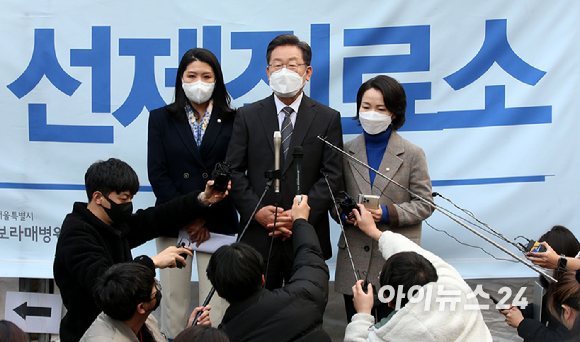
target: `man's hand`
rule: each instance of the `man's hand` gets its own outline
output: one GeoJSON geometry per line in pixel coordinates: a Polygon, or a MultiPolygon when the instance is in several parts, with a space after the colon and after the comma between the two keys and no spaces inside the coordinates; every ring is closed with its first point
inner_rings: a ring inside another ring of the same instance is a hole
{"type": "MultiPolygon", "coordinates": [[[[283,208],[277,208],[276,228],[275,237],[284,236],[285,239],[291,236],[291,230],[293,221],[291,215],[291,210],[284,211],[283,208]]],[[[264,207],[263,207],[255,213],[254,219],[263,226],[266,230],[272,231],[274,226],[274,220],[276,216],[276,207],[269,205],[264,207]]]]}
{"type": "Polygon", "coordinates": [[[377,227],[371,213],[361,204],[358,204],[359,210],[354,209],[353,211],[355,215],[356,219],[356,224],[359,228],[363,232],[376,241],[378,241],[382,233],[377,227]]]}
{"type": "Polygon", "coordinates": [[[547,250],[546,252],[538,253],[528,253],[525,257],[529,260],[534,264],[541,267],[551,269],[558,269],[558,262],[560,257],[547,242],[541,242],[540,244],[545,246],[547,250]]]}
{"type": "Polygon", "coordinates": [[[504,314],[506,317],[505,321],[512,327],[517,328],[523,320],[524,318],[521,312],[518,307],[512,306],[511,305],[510,309],[505,310],[501,310],[500,313],[504,314]]]}
{"type": "Polygon", "coordinates": [[[212,185],[213,187],[214,181],[210,179],[206,184],[205,191],[200,194],[200,197],[206,207],[211,205],[220,201],[227,196],[229,192],[227,191],[231,189],[231,180],[228,184],[227,190],[224,192],[213,190],[212,185]]]}
{"type": "Polygon", "coordinates": [[[379,207],[375,209],[367,208],[367,209],[371,214],[373,218],[374,222],[378,223],[381,219],[383,214],[382,208],[380,205],[379,207]]]}
{"type": "Polygon", "coordinates": [[[271,205],[267,205],[259,209],[254,216],[254,219],[259,223],[265,228],[267,229],[268,225],[274,222],[274,219],[276,211],[276,209],[279,217],[284,211],[284,209],[279,207],[277,208],[271,205]]]}
{"type": "MultiPolygon", "coordinates": [[[[277,215],[276,220],[276,231],[280,228],[284,228],[288,230],[291,230],[293,224],[292,213],[292,209],[284,211],[282,213],[277,215]]],[[[271,231],[274,227],[274,220],[271,221],[266,228],[271,231]]]]}
{"type": "MultiPolygon", "coordinates": [[[[292,236],[292,231],[293,224],[292,215],[292,210],[287,210],[277,215],[276,222],[276,229],[274,233],[276,237],[283,237],[284,241],[292,236]]],[[[268,224],[267,229],[271,231],[274,229],[274,222],[268,224]]],[[[268,234],[272,237],[272,232],[268,234]]]]}
{"type": "Polygon", "coordinates": [[[367,289],[367,293],[364,292],[362,288],[363,280],[359,280],[352,288],[353,296],[354,296],[353,301],[355,309],[357,313],[362,313],[371,314],[374,303],[372,284],[369,283],[367,289]]]}
{"type": "Polygon", "coordinates": [[[196,307],[191,314],[188,321],[188,327],[192,326],[194,320],[197,315],[198,312],[203,310],[203,312],[200,316],[198,320],[197,325],[203,325],[210,326],[211,328],[211,323],[209,313],[211,309],[211,305],[207,305],[206,307],[196,307]]]}
{"type": "Polygon", "coordinates": [[[187,264],[185,259],[178,254],[184,253],[192,257],[193,255],[190,247],[180,247],[172,246],[167,248],[163,251],[155,256],[151,258],[154,263],[156,268],[161,268],[159,269],[168,268],[173,268],[177,266],[176,260],[179,260],[185,267],[187,264]]]}

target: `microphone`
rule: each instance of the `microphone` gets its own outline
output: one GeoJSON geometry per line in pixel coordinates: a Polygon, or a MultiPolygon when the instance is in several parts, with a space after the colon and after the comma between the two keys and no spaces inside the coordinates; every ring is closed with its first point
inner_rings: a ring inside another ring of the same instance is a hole
{"type": "Polygon", "coordinates": [[[301,192],[301,171],[303,156],[303,147],[301,146],[295,146],[293,149],[293,153],[292,153],[295,165],[296,171],[296,196],[298,199],[300,205],[302,196],[301,192]]]}
{"type": "MultiPolygon", "coordinates": [[[[281,139],[282,141],[281,132],[279,131],[275,131],[273,136],[274,146],[275,168],[274,166],[275,171],[279,171],[280,169],[280,159],[281,139]]],[[[280,182],[279,177],[275,179],[274,187],[275,193],[279,193],[280,191],[280,182]]]]}

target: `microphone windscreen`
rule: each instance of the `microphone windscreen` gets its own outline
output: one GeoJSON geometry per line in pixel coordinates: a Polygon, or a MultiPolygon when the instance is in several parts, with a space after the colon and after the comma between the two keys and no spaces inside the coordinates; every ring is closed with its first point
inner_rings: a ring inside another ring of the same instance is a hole
{"type": "Polygon", "coordinates": [[[303,147],[301,146],[294,146],[293,151],[293,157],[302,157],[303,155],[303,147]]]}

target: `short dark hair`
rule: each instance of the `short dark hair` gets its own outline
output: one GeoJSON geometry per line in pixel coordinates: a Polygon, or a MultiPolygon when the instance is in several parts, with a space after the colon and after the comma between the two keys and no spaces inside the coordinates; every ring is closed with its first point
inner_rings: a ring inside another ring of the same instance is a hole
{"type": "Polygon", "coordinates": [[[175,337],[174,342],[228,342],[230,341],[227,335],[222,331],[218,329],[203,325],[196,325],[188,328],[184,330],[175,337]]]}
{"type": "MultiPolygon", "coordinates": [[[[399,252],[391,256],[385,263],[381,272],[379,281],[381,286],[389,285],[397,292],[399,286],[403,286],[403,293],[408,294],[410,288],[416,285],[423,286],[431,282],[435,282],[439,279],[435,268],[431,262],[421,255],[415,252],[399,252]]],[[[407,297],[401,298],[401,308],[409,301],[407,297]]]]}
{"type": "Polygon", "coordinates": [[[28,342],[29,340],[27,334],[16,325],[10,321],[4,320],[0,320],[0,342],[28,342]]]}
{"type": "Polygon", "coordinates": [[[89,167],[85,175],[85,187],[89,201],[91,201],[94,192],[98,191],[107,196],[114,191],[118,193],[125,191],[129,191],[132,195],[136,194],[139,189],[139,180],[136,173],[127,163],[115,158],[111,158],[106,161],[101,160],[94,163],[89,167]]]}
{"type": "Polygon", "coordinates": [[[262,256],[252,247],[243,243],[234,243],[228,246],[221,246],[211,257],[207,267],[207,274],[208,278],[220,296],[225,299],[230,303],[238,302],[247,298],[262,288],[262,279],[264,264],[262,256]]]}
{"type": "Polygon", "coordinates": [[[217,57],[209,50],[201,48],[194,48],[187,51],[182,57],[176,74],[174,100],[167,108],[170,114],[177,119],[182,120],[187,120],[187,116],[185,111],[185,107],[188,100],[182,87],[182,81],[183,75],[186,69],[192,62],[197,61],[204,62],[210,65],[215,75],[215,87],[211,98],[213,99],[213,108],[221,115],[227,118],[233,117],[234,110],[230,107],[231,97],[227,92],[221,67],[217,57]]]}
{"type": "Polygon", "coordinates": [[[93,291],[93,296],[98,307],[106,314],[116,320],[125,321],[131,318],[134,314],[138,304],[151,301],[151,296],[155,280],[154,278],[155,274],[147,267],[138,263],[120,263],[112,266],[99,277],[96,282],[93,291]]]}
{"type": "Polygon", "coordinates": [[[360,87],[357,93],[357,103],[356,116],[352,119],[358,120],[363,96],[366,91],[372,88],[377,90],[382,93],[385,106],[396,118],[392,121],[393,130],[397,130],[402,127],[406,120],[405,114],[407,105],[405,90],[399,82],[393,78],[385,75],[379,75],[363,83],[360,87]]]}
{"type": "MultiPolygon", "coordinates": [[[[575,257],[580,251],[580,243],[571,231],[565,227],[560,225],[557,225],[552,227],[549,231],[545,233],[539,238],[538,242],[547,242],[557,254],[563,254],[568,257],[575,257]]],[[[546,288],[550,285],[549,281],[545,279],[543,275],[540,275],[539,278],[542,286],[546,288]]],[[[565,272],[558,270],[553,270],[553,277],[557,279],[565,272]]]]}
{"type": "Polygon", "coordinates": [[[545,241],[552,247],[557,254],[563,254],[569,257],[575,257],[580,251],[580,243],[571,231],[565,227],[560,225],[555,225],[557,226],[552,227],[549,231],[542,235],[538,241],[541,242],[545,241]]]}
{"type": "Polygon", "coordinates": [[[270,63],[271,55],[273,50],[280,46],[295,46],[301,49],[302,51],[304,62],[309,67],[311,63],[312,53],[310,46],[306,42],[302,41],[296,36],[293,34],[282,34],[273,39],[269,44],[267,48],[266,58],[269,65],[270,63]]]}

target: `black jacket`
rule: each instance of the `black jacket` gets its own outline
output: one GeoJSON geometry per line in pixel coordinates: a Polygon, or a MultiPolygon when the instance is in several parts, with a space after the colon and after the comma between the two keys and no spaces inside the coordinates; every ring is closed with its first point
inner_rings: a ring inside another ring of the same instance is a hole
{"type": "MultiPolygon", "coordinates": [[[[328,213],[333,203],[324,176],[326,174],[333,191],[337,191],[342,175],[342,161],[341,156],[316,137],[324,136],[333,144],[342,149],[342,130],[340,113],[304,95],[298,111],[288,153],[285,161],[281,161],[282,178],[280,182],[281,201],[279,205],[286,210],[291,208],[296,192],[296,173],[292,153],[295,146],[303,146],[303,158],[301,170],[301,193],[308,195],[311,208],[309,220],[315,228],[324,257],[328,260],[332,254],[328,213]]],[[[274,155],[273,132],[279,130],[274,94],[264,99],[238,109],[226,158],[232,164],[232,182],[231,197],[240,215],[240,228],[245,226],[258,202],[267,182],[264,175],[265,171],[274,169],[274,155]]],[[[253,220],[242,240],[257,249],[266,260],[271,241],[266,229],[253,220]]],[[[272,251],[273,255],[281,247],[287,255],[292,255],[292,238],[284,241],[279,238],[274,240],[272,251]]],[[[274,205],[276,197],[272,186],[260,206],[274,205]]]]}
{"type": "MultiPolygon", "coordinates": [[[[210,178],[216,164],[225,160],[227,148],[232,134],[234,115],[222,115],[214,108],[200,147],[196,143],[189,122],[185,120],[179,120],[169,114],[168,105],[151,111],[149,118],[148,131],[148,148],[147,157],[149,181],[157,199],[156,206],[163,203],[196,190],[203,189],[210,178]]],[[[238,215],[232,201],[229,196],[207,209],[205,226],[212,232],[224,234],[235,234],[238,230],[238,215]]],[[[163,235],[177,237],[177,232],[171,231],[163,235]]]]}
{"type": "Polygon", "coordinates": [[[518,335],[524,339],[524,342],[556,342],[567,341],[573,337],[570,331],[554,317],[552,316],[547,308],[547,296],[545,294],[543,300],[541,321],[533,320],[534,310],[530,302],[524,309],[520,308],[524,319],[517,328],[518,335]]]}
{"type": "MultiPolygon", "coordinates": [[[[63,302],[68,311],[60,324],[60,337],[62,342],[77,342],[100,313],[92,296],[92,289],[98,276],[114,264],[132,260],[131,249],[161,235],[164,231],[180,229],[184,224],[200,216],[205,209],[197,202],[198,191],[156,207],[137,211],[126,224],[108,226],[87,209],[87,204],[78,202],[74,204],[72,213],[68,214],[63,223],[57,244],[53,270],[55,281],[60,290],[63,302]]],[[[153,261],[147,257],[138,257],[140,262],[154,269],[153,261]]]]}
{"type": "Polygon", "coordinates": [[[294,263],[294,272],[288,284],[282,288],[271,291],[263,289],[252,296],[240,302],[231,303],[224,316],[220,329],[224,330],[232,342],[239,342],[248,341],[257,342],[262,341],[267,342],[302,341],[322,342],[331,341],[329,335],[322,328],[324,310],[327,305],[329,272],[323,258],[319,243],[312,225],[302,219],[294,221],[293,232],[293,238],[295,258],[294,263]]]}

